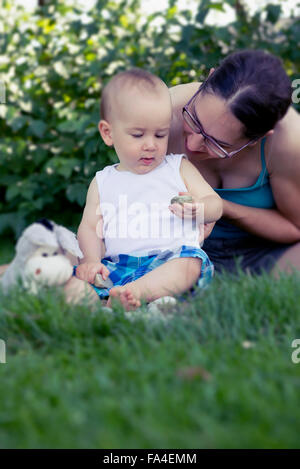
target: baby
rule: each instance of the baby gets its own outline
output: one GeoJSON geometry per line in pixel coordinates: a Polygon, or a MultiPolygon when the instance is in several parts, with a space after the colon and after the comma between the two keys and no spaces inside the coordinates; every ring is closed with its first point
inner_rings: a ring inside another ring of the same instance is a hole
{"type": "Polygon", "coordinates": [[[113,146],[120,161],[97,172],[88,189],[86,204],[78,231],[78,241],[84,257],[76,270],[76,277],[92,284],[97,273],[105,280],[109,277],[113,284],[112,288],[94,288],[100,298],[108,298],[107,306],[111,305],[112,298],[117,298],[127,311],[141,306],[141,300],[152,301],[163,296],[177,294],[187,291],[195,284],[202,286],[212,278],[213,267],[208,257],[199,245],[200,219],[202,213],[202,223],[214,222],[222,216],[222,201],[192,164],[182,155],[166,155],[172,110],[169,92],[164,82],[150,73],[140,69],[132,69],[115,75],[103,90],[101,105],[101,119],[99,123],[99,131],[106,145],[113,146]],[[192,202],[183,205],[170,204],[171,197],[188,192],[193,197],[192,202]]]}

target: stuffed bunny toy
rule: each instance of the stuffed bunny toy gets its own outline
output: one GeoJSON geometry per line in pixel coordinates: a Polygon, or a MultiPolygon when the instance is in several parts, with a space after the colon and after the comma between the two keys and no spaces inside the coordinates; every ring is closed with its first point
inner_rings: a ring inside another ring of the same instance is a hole
{"type": "Polygon", "coordinates": [[[25,229],[18,241],[16,245],[16,254],[12,262],[6,270],[0,281],[2,287],[5,293],[17,283],[19,278],[27,290],[33,294],[37,294],[40,286],[55,286],[65,284],[71,277],[73,273],[73,265],[67,255],[75,256],[75,260],[83,257],[77,240],[75,234],[62,226],[56,224],[52,221],[45,219],[40,219],[25,229]]]}
{"type": "MultiPolygon", "coordinates": [[[[63,285],[70,279],[73,274],[73,265],[71,261],[67,256],[69,255],[73,256],[73,262],[76,263],[84,256],[81,251],[75,234],[62,226],[58,225],[47,219],[40,219],[25,229],[18,241],[16,245],[16,254],[13,260],[0,279],[0,284],[4,292],[7,292],[21,280],[22,286],[31,293],[36,295],[42,286],[54,286],[63,285]]],[[[169,304],[173,305],[177,301],[172,297],[163,297],[152,302],[147,306],[150,313],[155,314],[160,313],[160,306],[169,304]]],[[[110,279],[103,280],[101,274],[96,274],[94,284],[100,288],[111,288],[113,284],[110,279]]],[[[112,311],[110,307],[105,309],[112,311]]]]}

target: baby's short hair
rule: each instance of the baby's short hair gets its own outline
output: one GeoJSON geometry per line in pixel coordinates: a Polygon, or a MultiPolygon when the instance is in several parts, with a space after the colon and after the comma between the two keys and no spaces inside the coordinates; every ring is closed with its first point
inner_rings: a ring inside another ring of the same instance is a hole
{"type": "Polygon", "coordinates": [[[162,85],[167,88],[166,84],[157,76],[143,69],[137,68],[131,68],[131,69],[117,73],[107,84],[103,89],[101,98],[100,109],[101,119],[107,120],[111,109],[111,97],[119,91],[123,90],[127,86],[134,86],[141,85],[151,90],[155,90],[158,85],[162,85]]]}

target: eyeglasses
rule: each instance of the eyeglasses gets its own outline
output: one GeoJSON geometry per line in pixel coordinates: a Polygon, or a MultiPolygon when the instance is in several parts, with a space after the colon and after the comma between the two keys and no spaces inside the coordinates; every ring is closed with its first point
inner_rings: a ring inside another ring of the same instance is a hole
{"type": "Polygon", "coordinates": [[[182,111],[183,118],[187,124],[192,130],[194,132],[203,136],[206,147],[214,153],[221,158],[229,158],[236,154],[249,145],[257,141],[257,139],[253,139],[238,149],[231,152],[228,152],[224,149],[210,136],[206,134],[201,124],[196,115],[191,114],[188,108],[195,99],[202,89],[204,83],[202,83],[197,91],[183,108],[182,111]]]}

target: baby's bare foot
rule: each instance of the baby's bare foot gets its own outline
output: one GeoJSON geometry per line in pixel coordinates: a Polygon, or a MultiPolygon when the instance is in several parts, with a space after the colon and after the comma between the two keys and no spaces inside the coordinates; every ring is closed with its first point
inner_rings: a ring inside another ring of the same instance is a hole
{"type": "Polygon", "coordinates": [[[112,298],[120,301],[126,311],[134,310],[141,306],[140,297],[137,290],[133,287],[127,285],[120,287],[115,287],[110,290],[110,296],[107,303],[107,307],[111,307],[112,298]]]}
{"type": "Polygon", "coordinates": [[[126,311],[134,310],[140,307],[141,303],[139,299],[136,295],[135,292],[131,291],[128,287],[120,294],[120,299],[126,311]]]}

